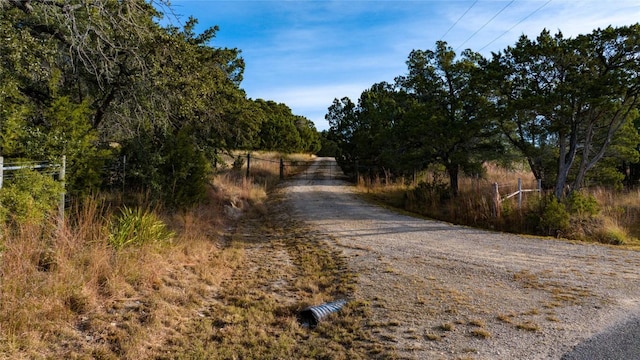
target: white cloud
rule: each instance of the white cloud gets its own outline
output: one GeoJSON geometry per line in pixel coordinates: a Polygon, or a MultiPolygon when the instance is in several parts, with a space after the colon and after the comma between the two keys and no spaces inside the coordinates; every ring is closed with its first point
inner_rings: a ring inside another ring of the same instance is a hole
{"type": "MultiPolygon", "coordinates": [[[[605,1],[550,1],[537,12],[535,11],[547,2],[545,1],[519,1],[514,3],[502,13],[483,28],[475,37],[463,46],[476,51],[491,43],[483,52],[485,55],[492,51],[498,51],[515,43],[520,35],[524,34],[531,38],[535,38],[544,28],[555,34],[560,31],[567,37],[571,37],[592,32],[595,28],[603,28],[611,25],[615,26],[630,25],[640,21],[640,4],[636,1],[621,0],[614,3],[605,1]],[[517,24],[526,17],[521,24],[517,24]]],[[[502,1],[495,2],[479,3],[460,23],[457,30],[453,32],[450,44],[455,48],[472,34],[483,26],[498,11],[508,3],[502,1]]]]}
{"type": "MultiPolygon", "coordinates": [[[[211,26],[221,21],[220,41],[227,46],[240,48],[246,61],[245,80],[242,85],[250,98],[262,98],[287,104],[294,113],[312,119],[320,130],[327,127],[324,116],[333,99],[347,96],[356,102],[361,93],[375,83],[383,81],[393,82],[394,78],[407,72],[405,62],[412,49],[433,49],[436,42],[470,5],[471,1],[420,0],[372,1],[325,0],[321,1],[198,1],[175,0],[174,3],[182,3],[185,11],[197,5],[199,12],[194,14],[198,18],[205,14],[208,18],[202,25],[211,26]]],[[[553,0],[534,14],[531,14],[548,0],[517,0],[491,21],[487,23],[510,0],[480,0],[453,28],[444,39],[455,49],[478,30],[476,35],[463,46],[476,51],[490,43],[482,52],[485,56],[514,44],[522,33],[534,39],[545,27],[553,33],[561,30],[566,37],[588,33],[599,27],[629,25],[640,21],[640,3],[636,0],[553,0]],[[515,25],[528,16],[521,24],[515,25]]]]}

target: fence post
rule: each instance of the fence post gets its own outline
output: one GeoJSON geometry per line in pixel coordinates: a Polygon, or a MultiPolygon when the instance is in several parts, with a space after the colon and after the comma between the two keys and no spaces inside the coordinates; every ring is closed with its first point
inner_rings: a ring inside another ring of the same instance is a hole
{"type": "Polygon", "coordinates": [[[62,157],[62,162],[61,167],[59,173],[59,179],[62,185],[63,189],[61,195],[59,204],[59,208],[60,220],[64,221],[65,198],[65,191],[66,193],[65,187],[66,165],[66,157],[64,154],[62,157]]]}
{"type": "Polygon", "coordinates": [[[542,181],[541,179],[537,179],[537,188],[538,192],[542,193],[542,181]]]}
{"type": "Polygon", "coordinates": [[[4,164],[4,160],[3,156],[0,156],[0,189],[2,188],[3,182],[3,178],[4,164]]]}
{"type": "Polygon", "coordinates": [[[283,180],[284,178],[284,161],[282,157],[280,159],[280,168],[279,166],[280,179],[283,180]]]}
{"type": "Polygon", "coordinates": [[[498,183],[494,183],[493,186],[493,203],[494,205],[493,214],[496,218],[500,216],[500,196],[498,187],[498,183]]]}
{"type": "Polygon", "coordinates": [[[518,209],[521,209],[522,207],[522,179],[520,178],[518,178],[518,209]]]}
{"type": "Polygon", "coordinates": [[[125,191],[126,179],[126,155],[123,155],[123,186],[122,190],[124,194],[125,191]]]}
{"type": "Polygon", "coordinates": [[[249,178],[250,174],[250,166],[251,154],[249,153],[247,153],[247,162],[246,177],[249,178]]]}

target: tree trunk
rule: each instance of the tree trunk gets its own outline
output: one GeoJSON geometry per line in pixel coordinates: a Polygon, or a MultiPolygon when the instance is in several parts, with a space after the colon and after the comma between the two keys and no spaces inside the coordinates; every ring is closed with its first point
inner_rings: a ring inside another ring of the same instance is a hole
{"type": "Polygon", "coordinates": [[[459,192],[458,178],[460,165],[456,164],[449,164],[446,168],[449,176],[450,184],[450,188],[453,195],[453,196],[457,196],[459,192]]]}

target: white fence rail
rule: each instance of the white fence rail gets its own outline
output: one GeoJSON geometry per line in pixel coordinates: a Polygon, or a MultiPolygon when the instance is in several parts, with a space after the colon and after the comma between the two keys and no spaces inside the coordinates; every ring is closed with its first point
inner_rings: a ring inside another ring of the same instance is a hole
{"type": "Polygon", "coordinates": [[[499,217],[500,213],[501,203],[506,200],[515,196],[518,196],[518,209],[521,209],[522,207],[523,194],[527,192],[542,192],[542,187],[541,180],[537,179],[537,188],[533,189],[523,189],[522,184],[522,179],[518,178],[517,190],[515,192],[508,194],[504,196],[501,196],[498,183],[493,183],[493,192],[494,212],[494,216],[499,217]]]}
{"type": "Polygon", "coordinates": [[[63,188],[58,205],[59,209],[60,218],[64,220],[65,199],[66,191],[64,190],[65,184],[66,162],[66,156],[62,156],[60,164],[42,162],[20,163],[12,163],[7,166],[4,163],[4,157],[0,156],[0,189],[2,188],[5,176],[5,172],[18,170],[27,168],[39,170],[42,169],[49,169],[53,170],[53,174],[58,174],[58,179],[62,184],[63,188]]]}

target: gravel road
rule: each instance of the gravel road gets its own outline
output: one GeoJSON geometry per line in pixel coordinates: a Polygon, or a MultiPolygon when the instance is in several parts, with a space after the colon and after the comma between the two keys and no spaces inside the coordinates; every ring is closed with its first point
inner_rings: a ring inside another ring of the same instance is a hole
{"type": "Polygon", "coordinates": [[[380,341],[394,346],[401,357],[409,359],[537,359],[580,359],[579,350],[603,332],[612,331],[640,315],[640,252],[616,249],[611,247],[552,239],[527,237],[481,230],[406,216],[372,205],[360,199],[349,184],[327,175],[329,170],[323,165],[336,163],[330,158],[318,158],[310,170],[315,176],[302,176],[288,183],[286,191],[294,216],[333,238],[332,245],[340,249],[349,262],[351,269],[358,274],[358,286],[354,298],[369,301],[373,311],[368,323],[375,335],[380,341]]]}

